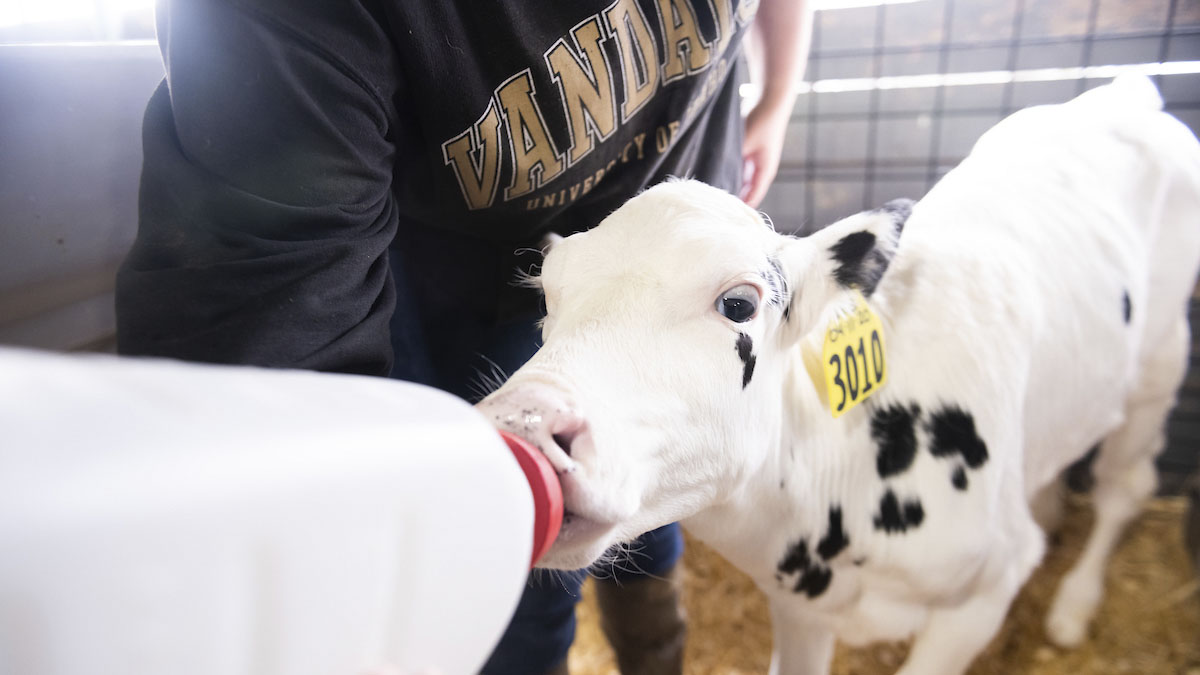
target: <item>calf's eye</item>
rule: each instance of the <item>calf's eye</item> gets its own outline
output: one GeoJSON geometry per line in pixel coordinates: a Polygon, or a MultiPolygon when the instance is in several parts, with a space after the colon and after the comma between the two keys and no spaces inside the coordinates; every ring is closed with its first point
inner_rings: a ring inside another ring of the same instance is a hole
{"type": "Polygon", "coordinates": [[[723,316],[734,322],[740,323],[748,321],[756,315],[759,302],[759,293],[756,287],[749,284],[743,284],[723,292],[716,302],[716,310],[723,316]]]}

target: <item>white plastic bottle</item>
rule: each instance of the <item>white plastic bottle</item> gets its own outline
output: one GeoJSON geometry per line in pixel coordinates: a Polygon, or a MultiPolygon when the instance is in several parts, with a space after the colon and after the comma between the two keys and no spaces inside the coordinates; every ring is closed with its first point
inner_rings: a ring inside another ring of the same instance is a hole
{"type": "MultiPolygon", "coordinates": [[[[372,672],[465,674],[477,672],[512,615],[530,564],[536,517],[530,484],[496,431],[466,403],[431,388],[375,378],[0,349],[0,673],[31,675],[153,674],[198,675],[347,675],[372,672]]],[[[542,513],[540,541],[552,540],[553,514],[542,513]]],[[[552,495],[558,486],[550,471],[538,489],[552,495]]]]}

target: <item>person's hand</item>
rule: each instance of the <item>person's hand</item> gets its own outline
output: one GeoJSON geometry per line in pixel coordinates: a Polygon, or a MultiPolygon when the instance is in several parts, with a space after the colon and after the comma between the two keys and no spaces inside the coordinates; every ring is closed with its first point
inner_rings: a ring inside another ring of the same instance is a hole
{"type": "Polygon", "coordinates": [[[739,197],[751,207],[757,208],[765,196],[778,170],[792,105],[791,100],[769,101],[764,98],[751,110],[746,119],[743,147],[743,182],[739,197]]]}
{"type": "Polygon", "coordinates": [[[743,187],[739,196],[752,207],[758,208],[777,173],[788,123],[810,44],[813,11],[806,0],[760,0],[754,23],[754,34],[761,38],[762,80],[762,97],[747,116],[743,148],[743,187]]]}

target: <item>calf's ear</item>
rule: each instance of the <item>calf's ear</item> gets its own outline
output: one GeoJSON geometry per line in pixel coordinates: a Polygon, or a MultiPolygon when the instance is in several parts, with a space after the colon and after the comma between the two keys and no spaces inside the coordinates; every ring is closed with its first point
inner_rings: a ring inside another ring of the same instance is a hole
{"type": "Polygon", "coordinates": [[[901,232],[914,204],[911,200],[899,199],[889,202],[881,208],[855,214],[804,238],[786,238],[776,255],[787,281],[790,296],[786,301],[781,328],[781,339],[792,344],[838,311],[852,304],[853,289],[868,297],[872,294],[886,272],[899,245],[901,232]]]}

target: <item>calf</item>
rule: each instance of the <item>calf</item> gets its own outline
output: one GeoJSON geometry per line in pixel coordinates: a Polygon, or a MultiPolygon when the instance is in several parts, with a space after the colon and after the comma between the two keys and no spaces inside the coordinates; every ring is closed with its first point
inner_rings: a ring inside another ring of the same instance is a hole
{"type": "Polygon", "coordinates": [[[494,422],[536,443],[561,474],[568,516],[544,567],[586,567],[611,546],[676,519],[752,577],[769,598],[775,633],[774,673],[827,673],[835,637],[854,644],[916,636],[902,674],[961,673],[997,631],[1015,594],[1043,555],[1044,539],[1029,506],[1063,469],[1102,440],[1095,468],[1095,525],[1084,553],[1063,582],[1046,623],[1050,638],[1061,645],[1079,644],[1101,595],[1103,565],[1122,528],[1155,488],[1154,456],[1163,446],[1162,426],[1184,372],[1189,340],[1184,310],[1200,265],[1200,145],[1185,127],[1161,111],[1161,101],[1148,80],[1130,77],[1065,103],[1019,111],[982,136],[969,157],[916,205],[900,201],[847,218],[807,238],[782,237],[734,197],[692,181],[669,182],[643,192],[591,231],[565,238],[548,253],[540,277],[547,305],[543,349],[479,406],[494,422]],[[863,403],[834,418],[846,389],[823,385],[821,347],[828,324],[853,304],[856,290],[878,317],[885,334],[887,382],[863,403]]]}

